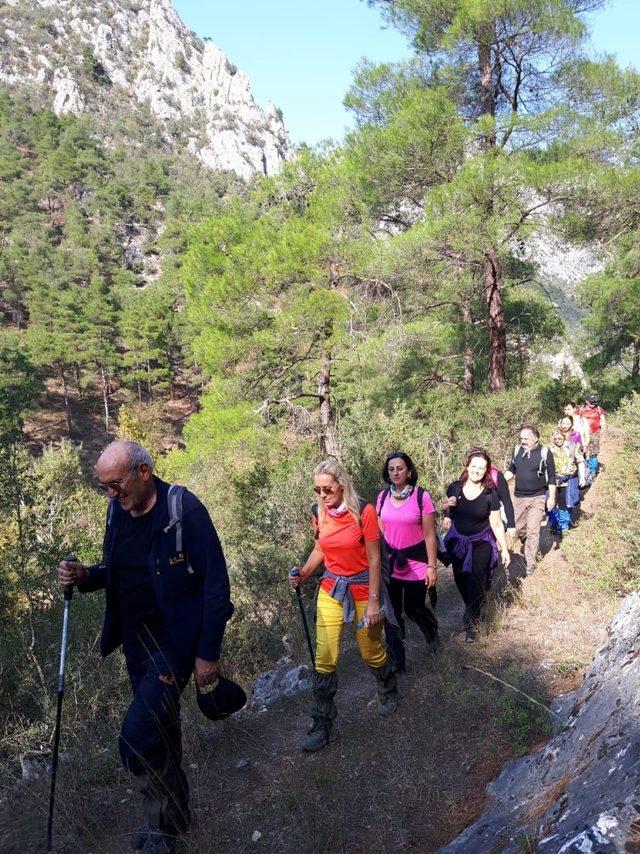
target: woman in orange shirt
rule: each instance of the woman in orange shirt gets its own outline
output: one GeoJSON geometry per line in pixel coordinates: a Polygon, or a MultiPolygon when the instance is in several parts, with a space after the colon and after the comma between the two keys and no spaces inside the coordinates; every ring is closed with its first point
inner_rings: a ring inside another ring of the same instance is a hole
{"type": "Polygon", "coordinates": [[[397,710],[397,689],[396,678],[381,640],[384,617],[394,619],[385,585],[381,585],[379,531],[375,508],[359,498],[345,469],[336,460],[329,458],[314,469],[314,490],[318,494],[317,517],[313,521],[316,544],[303,567],[298,569],[298,576],[290,576],[292,587],[305,582],[322,563],[325,567],[317,600],[316,642],[316,668],[313,679],[312,728],[299,747],[306,751],[318,750],[328,745],[332,723],[337,713],[334,699],[337,688],[336,668],[339,656],[340,640],[345,623],[357,621],[356,638],[362,658],[368,663],[377,681],[379,701],[378,710],[381,715],[391,714],[397,710]]]}

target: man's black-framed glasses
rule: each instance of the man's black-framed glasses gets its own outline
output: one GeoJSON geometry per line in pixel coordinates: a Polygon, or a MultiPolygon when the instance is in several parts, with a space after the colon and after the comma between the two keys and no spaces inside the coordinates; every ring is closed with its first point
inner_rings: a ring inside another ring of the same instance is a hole
{"type": "Polygon", "coordinates": [[[130,469],[128,473],[120,479],[104,482],[97,480],[95,482],[96,487],[102,491],[106,492],[110,490],[117,492],[121,490],[124,483],[130,478],[133,473],[137,471],[138,466],[136,465],[130,469]]]}

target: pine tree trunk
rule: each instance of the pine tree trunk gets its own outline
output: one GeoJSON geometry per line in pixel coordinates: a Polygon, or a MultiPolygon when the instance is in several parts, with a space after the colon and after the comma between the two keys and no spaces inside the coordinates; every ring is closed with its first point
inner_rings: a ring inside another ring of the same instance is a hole
{"type": "MultiPolygon", "coordinates": [[[[489,241],[484,249],[482,267],[484,295],[487,307],[489,356],[488,379],[488,389],[493,392],[505,390],[506,382],[506,329],[501,288],[502,274],[498,251],[496,246],[489,241]]],[[[492,51],[491,46],[494,41],[494,32],[487,31],[478,33],[478,65],[480,92],[480,116],[495,120],[495,104],[492,51]]],[[[481,144],[487,159],[484,167],[491,170],[496,144],[495,124],[492,120],[490,127],[483,136],[481,144]]],[[[493,178],[486,185],[485,222],[489,223],[494,213],[494,199],[493,178]]]]}
{"type": "Polygon", "coordinates": [[[636,338],[634,341],[634,352],[632,366],[632,377],[637,378],[640,374],[640,338],[636,338]]]}
{"type": "Polygon", "coordinates": [[[106,373],[102,366],[100,370],[104,410],[105,424],[105,431],[108,435],[110,427],[110,414],[108,397],[109,393],[107,378],[106,373]]]}
{"type": "Polygon", "coordinates": [[[67,381],[64,369],[61,363],[58,363],[58,366],[62,382],[64,403],[69,437],[72,435],[72,425],[67,381]]]}
{"type": "Polygon", "coordinates": [[[462,387],[467,393],[475,393],[475,381],[473,351],[470,341],[471,319],[470,301],[468,295],[464,295],[462,299],[461,308],[462,318],[464,325],[464,329],[465,343],[463,356],[464,360],[464,369],[462,387]]]}
{"type": "Polygon", "coordinates": [[[332,360],[332,351],[328,350],[324,355],[318,386],[319,409],[321,426],[320,443],[325,455],[340,458],[340,452],[335,429],[334,415],[331,404],[330,391],[330,380],[332,360]]]}
{"type": "Polygon", "coordinates": [[[500,286],[501,278],[501,268],[498,253],[494,246],[485,250],[483,262],[483,275],[484,293],[487,306],[488,320],[489,352],[488,381],[488,387],[490,391],[495,392],[504,390],[506,385],[505,379],[507,346],[506,339],[506,327],[504,315],[502,294],[500,286]]]}
{"type": "MultiPolygon", "coordinates": [[[[495,118],[495,103],[492,53],[491,46],[494,36],[491,32],[480,33],[478,40],[478,59],[480,111],[480,116],[495,118]]],[[[496,139],[495,124],[492,124],[491,129],[483,136],[481,144],[484,151],[495,147],[496,139]]]]}

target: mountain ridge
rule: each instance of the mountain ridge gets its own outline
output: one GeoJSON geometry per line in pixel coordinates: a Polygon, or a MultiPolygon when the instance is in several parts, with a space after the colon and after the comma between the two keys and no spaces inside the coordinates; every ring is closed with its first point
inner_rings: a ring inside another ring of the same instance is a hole
{"type": "Polygon", "coordinates": [[[59,115],[90,113],[108,119],[131,110],[144,111],[145,105],[162,128],[168,147],[182,146],[199,157],[210,169],[232,170],[246,180],[256,173],[275,174],[293,152],[280,112],[270,101],[264,111],[253,98],[249,77],[235,67],[212,41],[201,39],[184,25],[170,0],[107,0],[94,8],[79,0],[36,0],[28,4],[23,0],[6,0],[1,4],[3,25],[0,35],[0,84],[27,88],[59,115]]]}

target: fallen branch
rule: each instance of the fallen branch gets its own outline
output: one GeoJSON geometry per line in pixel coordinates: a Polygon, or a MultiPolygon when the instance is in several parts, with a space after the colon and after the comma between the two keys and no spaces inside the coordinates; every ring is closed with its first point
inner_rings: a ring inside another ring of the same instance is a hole
{"type": "Polygon", "coordinates": [[[472,665],[462,664],[463,668],[469,670],[473,670],[488,677],[521,695],[534,704],[540,707],[559,720],[562,720],[561,716],[556,713],[551,709],[519,689],[490,673],[472,665]]]}

